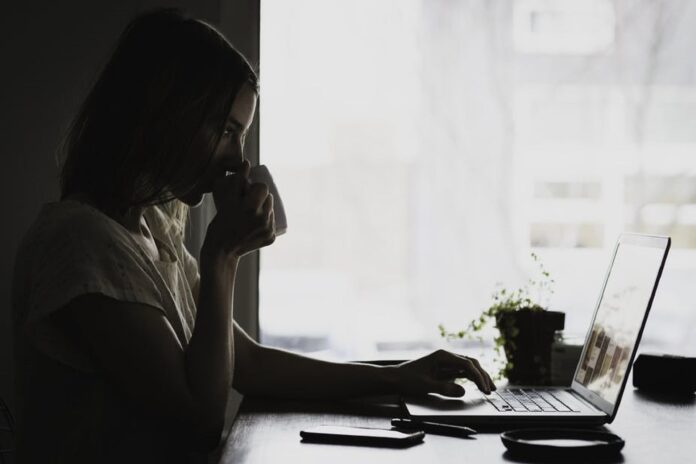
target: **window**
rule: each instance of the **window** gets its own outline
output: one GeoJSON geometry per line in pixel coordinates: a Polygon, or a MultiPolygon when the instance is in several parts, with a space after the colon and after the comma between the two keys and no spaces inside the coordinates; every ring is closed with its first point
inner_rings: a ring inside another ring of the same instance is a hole
{"type": "Polygon", "coordinates": [[[260,321],[262,341],[328,358],[359,359],[398,357],[406,351],[428,349],[440,345],[437,324],[459,329],[488,305],[497,282],[510,286],[523,284],[535,268],[528,254],[536,251],[557,282],[550,308],[566,312],[566,331],[585,336],[616,237],[624,230],[672,235],[674,243],[644,341],[664,349],[684,343],[696,334],[696,317],[688,286],[696,276],[696,78],[691,52],[696,30],[686,10],[696,14],[696,7],[687,2],[632,2],[629,10],[622,2],[575,0],[549,1],[341,0],[262,1],[260,66],[262,74],[260,159],[272,169],[290,219],[288,232],[261,254],[260,321]]]}

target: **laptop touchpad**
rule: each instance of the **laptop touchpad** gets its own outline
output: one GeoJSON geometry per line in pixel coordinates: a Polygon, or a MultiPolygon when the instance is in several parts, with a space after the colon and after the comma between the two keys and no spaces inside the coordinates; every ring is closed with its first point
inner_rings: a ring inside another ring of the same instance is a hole
{"type": "Polygon", "coordinates": [[[472,398],[462,397],[464,398],[452,398],[443,396],[436,394],[429,394],[425,396],[411,397],[404,398],[404,401],[410,408],[414,406],[426,408],[438,411],[460,411],[479,406],[486,401],[480,396],[475,396],[472,398]]]}

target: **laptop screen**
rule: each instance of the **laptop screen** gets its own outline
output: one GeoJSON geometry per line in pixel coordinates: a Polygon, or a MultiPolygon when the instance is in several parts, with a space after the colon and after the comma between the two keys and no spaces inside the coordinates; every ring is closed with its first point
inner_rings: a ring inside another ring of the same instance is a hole
{"type": "Polygon", "coordinates": [[[612,266],[609,272],[583,356],[575,375],[575,380],[610,403],[616,402],[634,350],[660,269],[665,249],[622,242],[618,245],[612,266]]]}

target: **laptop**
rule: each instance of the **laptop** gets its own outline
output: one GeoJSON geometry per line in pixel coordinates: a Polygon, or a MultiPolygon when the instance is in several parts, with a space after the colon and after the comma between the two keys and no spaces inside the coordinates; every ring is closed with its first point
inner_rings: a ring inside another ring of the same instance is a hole
{"type": "Polygon", "coordinates": [[[405,411],[411,419],[465,425],[490,426],[587,426],[611,423],[615,417],[659,281],[671,243],[671,238],[625,233],[617,241],[578,364],[570,387],[503,387],[487,396],[470,388],[463,398],[450,398],[434,394],[422,397],[404,398],[405,411]]]}

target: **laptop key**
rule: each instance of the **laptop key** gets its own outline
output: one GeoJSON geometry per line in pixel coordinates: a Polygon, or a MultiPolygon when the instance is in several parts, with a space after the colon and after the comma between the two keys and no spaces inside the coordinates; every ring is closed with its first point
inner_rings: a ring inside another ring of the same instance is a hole
{"type": "Polygon", "coordinates": [[[566,412],[570,411],[564,403],[564,402],[553,396],[547,391],[541,390],[510,389],[497,392],[489,399],[499,411],[532,412],[556,412],[559,410],[566,412]],[[549,401],[545,400],[549,397],[549,401]],[[496,400],[492,401],[493,397],[496,400]]]}
{"type": "Polygon", "coordinates": [[[569,412],[572,410],[571,409],[551,395],[550,397],[546,397],[545,400],[558,411],[563,412],[569,412]]]}
{"type": "Polygon", "coordinates": [[[507,402],[513,409],[514,411],[519,412],[526,412],[528,411],[526,407],[520,402],[515,400],[511,400],[507,402]]]}
{"type": "Polygon", "coordinates": [[[499,396],[511,404],[518,406],[513,410],[520,411],[518,410],[533,412],[555,412],[559,411],[568,412],[571,410],[561,401],[553,396],[547,391],[543,390],[523,389],[511,389],[502,391],[499,396]],[[525,409],[523,410],[519,407],[520,405],[525,409]],[[550,400],[546,401],[547,397],[550,400]]]}
{"type": "Polygon", "coordinates": [[[514,412],[513,407],[506,403],[502,403],[494,406],[500,411],[503,412],[514,412]]]}
{"type": "Polygon", "coordinates": [[[574,398],[569,393],[563,392],[557,395],[559,396],[553,395],[553,396],[566,407],[571,411],[576,412],[580,412],[580,406],[574,398]]]}
{"type": "Polygon", "coordinates": [[[512,411],[512,407],[506,403],[506,402],[501,399],[497,398],[489,398],[488,400],[498,411],[507,412],[512,411]]]}

